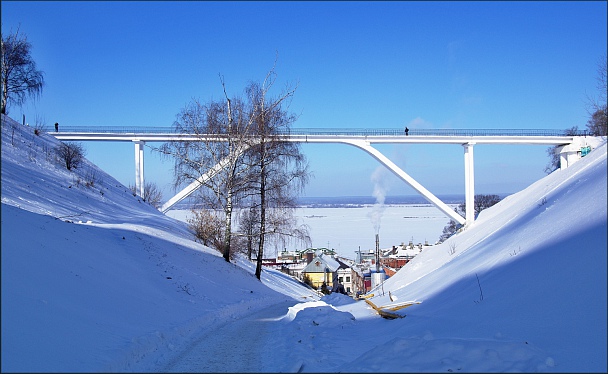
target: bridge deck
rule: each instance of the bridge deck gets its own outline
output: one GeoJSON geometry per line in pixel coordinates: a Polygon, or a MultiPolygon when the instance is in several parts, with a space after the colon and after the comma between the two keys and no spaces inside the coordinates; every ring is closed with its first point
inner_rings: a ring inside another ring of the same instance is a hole
{"type": "MultiPolygon", "coordinates": [[[[363,140],[370,143],[377,143],[462,144],[466,143],[483,144],[522,144],[559,145],[572,143],[574,136],[588,136],[587,131],[580,131],[573,135],[560,130],[544,129],[431,129],[409,130],[409,135],[405,135],[403,130],[399,129],[293,129],[288,132],[279,134],[283,140],[288,141],[307,143],[339,143],[363,140]]],[[[138,141],[151,142],[221,140],[226,137],[222,135],[215,135],[176,133],[173,128],[163,127],[136,128],[116,127],[67,127],[58,132],[49,132],[60,140],[99,141],[138,141]]]]}
{"type": "MultiPolygon", "coordinates": [[[[409,136],[569,136],[573,135],[578,136],[585,136],[590,135],[587,130],[582,130],[572,133],[572,130],[542,129],[409,129],[409,136]]],[[[375,128],[371,129],[361,128],[296,128],[280,134],[287,135],[353,135],[392,136],[405,135],[403,129],[389,128],[375,128]]],[[[89,127],[81,126],[69,126],[61,128],[60,132],[93,133],[149,134],[176,134],[175,128],[170,127],[138,127],[104,126],[89,127]]]]}

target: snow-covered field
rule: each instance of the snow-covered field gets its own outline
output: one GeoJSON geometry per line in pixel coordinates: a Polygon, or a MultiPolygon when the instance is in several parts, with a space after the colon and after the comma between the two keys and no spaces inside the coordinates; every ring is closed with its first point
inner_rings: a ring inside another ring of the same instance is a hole
{"type": "Polygon", "coordinates": [[[253,265],[241,258],[232,263],[225,262],[218,253],[195,242],[183,222],[164,215],[130,194],[127,188],[89,162],[71,173],[55,159],[52,149],[59,143],[50,135],[35,136],[32,129],[2,117],[2,314],[2,372],[174,372],[516,372],[607,372],[607,181],[606,142],[569,168],[555,172],[483,212],[469,229],[422,253],[381,286],[369,300],[380,306],[409,300],[421,303],[398,311],[404,318],[382,319],[364,302],[333,294],[320,299],[283,273],[265,269],[261,283],[253,275],[253,265]]]}

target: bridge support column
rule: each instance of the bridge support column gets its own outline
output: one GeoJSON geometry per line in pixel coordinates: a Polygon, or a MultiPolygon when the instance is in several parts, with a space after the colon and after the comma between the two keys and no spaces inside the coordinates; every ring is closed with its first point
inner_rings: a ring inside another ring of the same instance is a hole
{"type": "Polygon", "coordinates": [[[173,206],[186,198],[212,178],[233,161],[237,157],[250,147],[250,144],[246,144],[233,151],[233,154],[226,157],[198,178],[192,182],[165,203],[160,209],[161,212],[165,213],[173,207],[173,206]]]}
{"type": "Polygon", "coordinates": [[[210,179],[219,173],[223,168],[227,166],[231,158],[232,157],[226,157],[204,174],[192,182],[178,193],[167,201],[160,209],[161,212],[165,213],[169,210],[176,204],[183,200],[189,196],[195,191],[206,183],[210,179]]]}
{"type": "Polygon", "coordinates": [[[137,196],[144,197],[144,149],[145,141],[136,140],[134,141],[135,147],[135,188],[137,196]]]}
{"type": "Polygon", "coordinates": [[[465,226],[473,223],[475,218],[474,216],[475,212],[474,205],[474,165],[473,150],[474,142],[472,142],[463,144],[464,150],[465,174],[465,203],[466,207],[465,212],[465,226]]]}

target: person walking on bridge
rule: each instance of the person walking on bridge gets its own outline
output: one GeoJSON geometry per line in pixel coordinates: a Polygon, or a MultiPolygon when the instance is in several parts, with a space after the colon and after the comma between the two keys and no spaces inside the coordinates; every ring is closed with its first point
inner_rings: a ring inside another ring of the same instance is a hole
{"type": "Polygon", "coordinates": [[[58,123],[56,122],[54,126],[55,126],[55,132],[58,132],[58,123]]]}
{"type": "Polygon", "coordinates": [[[409,131],[408,127],[405,127],[405,135],[408,136],[409,131]]]}

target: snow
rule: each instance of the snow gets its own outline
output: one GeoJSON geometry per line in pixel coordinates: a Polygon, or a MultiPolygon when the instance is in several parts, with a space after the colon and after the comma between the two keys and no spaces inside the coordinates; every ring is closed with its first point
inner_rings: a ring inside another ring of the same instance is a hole
{"type": "Polygon", "coordinates": [[[404,317],[391,320],[380,318],[368,304],[336,293],[321,298],[285,274],[265,268],[260,282],[253,276],[255,266],[242,257],[228,264],[218,252],[194,242],[184,222],[164,215],[132,195],[128,189],[88,161],[74,171],[65,170],[51,152],[58,143],[50,134],[34,135],[33,129],[2,117],[2,327],[2,372],[298,372],[508,372],[607,372],[607,185],[606,142],[568,169],[556,171],[481,213],[472,227],[421,253],[379,288],[369,300],[379,307],[412,300],[420,303],[394,312],[404,317]]]}

